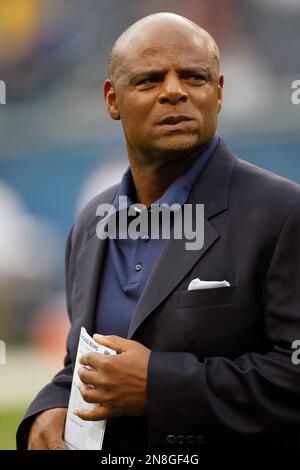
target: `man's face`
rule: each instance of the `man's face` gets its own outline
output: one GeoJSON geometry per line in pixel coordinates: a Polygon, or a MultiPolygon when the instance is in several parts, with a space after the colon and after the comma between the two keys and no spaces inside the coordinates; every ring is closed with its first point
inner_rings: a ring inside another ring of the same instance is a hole
{"type": "Polygon", "coordinates": [[[122,122],[129,154],[130,156],[141,155],[154,158],[177,152],[193,152],[201,150],[215,135],[217,124],[217,115],[221,108],[223,77],[219,77],[217,62],[206,42],[189,31],[182,31],[178,29],[170,30],[165,34],[152,34],[152,37],[138,41],[138,45],[130,43],[124,59],[118,67],[113,87],[108,81],[105,86],[105,95],[112,117],[119,115],[122,122]]]}

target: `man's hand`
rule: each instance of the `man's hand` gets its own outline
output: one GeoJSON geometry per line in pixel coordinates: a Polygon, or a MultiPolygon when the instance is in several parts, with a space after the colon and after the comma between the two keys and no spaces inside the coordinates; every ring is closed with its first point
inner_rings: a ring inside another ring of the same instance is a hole
{"type": "Polygon", "coordinates": [[[65,445],[62,439],[67,410],[66,408],[52,408],[54,409],[49,409],[37,415],[32,424],[29,436],[28,450],[65,450],[65,445]]]}
{"type": "Polygon", "coordinates": [[[85,420],[102,420],[109,417],[125,415],[130,416],[146,415],[146,405],[147,373],[149,358],[151,351],[141,344],[135,341],[129,340],[116,336],[104,336],[96,334],[93,337],[95,341],[116,351],[118,354],[108,356],[97,353],[89,353],[82,356],[80,362],[82,365],[90,367],[95,370],[89,370],[85,367],[81,367],[78,372],[80,378],[83,383],[80,390],[84,400],[88,402],[98,404],[91,410],[74,410],[74,414],[85,420]]]}

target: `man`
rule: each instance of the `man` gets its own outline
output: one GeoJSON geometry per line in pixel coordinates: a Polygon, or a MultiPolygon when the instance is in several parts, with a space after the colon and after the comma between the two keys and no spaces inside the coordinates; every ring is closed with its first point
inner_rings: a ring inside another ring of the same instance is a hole
{"type": "Polygon", "coordinates": [[[292,363],[292,342],[300,337],[300,191],[298,185],[236,158],[216,134],[217,118],[223,99],[223,77],[219,71],[219,53],[215,42],[207,32],[185,18],[170,13],[160,13],[144,18],[129,28],[115,43],[110,59],[110,79],[105,82],[104,93],[110,117],[122,121],[130,166],[120,185],[109,189],[92,200],[80,215],[68,238],[66,254],[67,305],[72,326],[69,334],[64,368],[39,394],[31,405],[18,431],[19,448],[42,449],[64,449],[62,439],[80,327],[84,326],[101,343],[117,351],[115,356],[103,357],[94,353],[83,356],[82,364],[95,370],[80,369],[81,393],[86,401],[97,404],[91,411],[73,410],[81,419],[96,420],[108,419],[103,449],[139,449],[188,446],[192,448],[219,447],[300,447],[300,410],[299,401],[300,367],[292,363]],[[126,195],[131,202],[149,206],[153,203],[204,204],[204,246],[197,250],[186,250],[186,239],[154,240],[101,240],[96,236],[97,210],[100,204],[117,203],[118,197],[126,195]],[[202,281],[227,281],[227,287],[188,290],[189,283],[198,278],[202,281]]]}

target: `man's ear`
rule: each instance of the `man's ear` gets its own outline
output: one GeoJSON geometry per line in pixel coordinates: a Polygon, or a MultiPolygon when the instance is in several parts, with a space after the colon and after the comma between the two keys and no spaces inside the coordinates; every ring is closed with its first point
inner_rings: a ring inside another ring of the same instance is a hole
{"type": "Polygon", "coordinates": [[[220,112],[222,108],[223,98],[223,94],[224,78],[223,74],[220,74],[219,78],[218,87],[218,113],[220,112]]]}
{"type": "Polygon", "coordinates": [[[104,90],[103,88],[104,94],[104,98],[108,108],[108,111],[112,119],[116,120],[120,120],[120,115],[118,110],[117,99],[112,82],[108,79],[107,79],[104,84],[104,90]]]}

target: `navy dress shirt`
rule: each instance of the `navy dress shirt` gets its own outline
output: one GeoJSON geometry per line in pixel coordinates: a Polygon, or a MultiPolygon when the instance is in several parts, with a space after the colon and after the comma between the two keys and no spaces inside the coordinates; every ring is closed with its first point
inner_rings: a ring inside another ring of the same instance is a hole
{"type": "MultiPolygon", "coordinates": [[[[132,317],[139,299],[163,247],[167,240],[161,238],[153,239],[149,238],[134,240],[130,238],[124,239],[107,239],[107,250],[100,279],[95,322],[95,332],[105,335],[116,335],[126,338],[132,317]]],[[[187,201],[189,194],[201,171],[220,142],[220,138],[217,134],[210,144],[189,168],[173,182],[161,197],[154,204],[166,203],[170,206],[175,203],[182,205],[187,201]]],[[[128,207],[136,202],[136,192],[130,169],[129,167],[123,177],[113,202],[116,211],[120,210],[118,203],[120,196],[127,196],[128,207]]]]}

